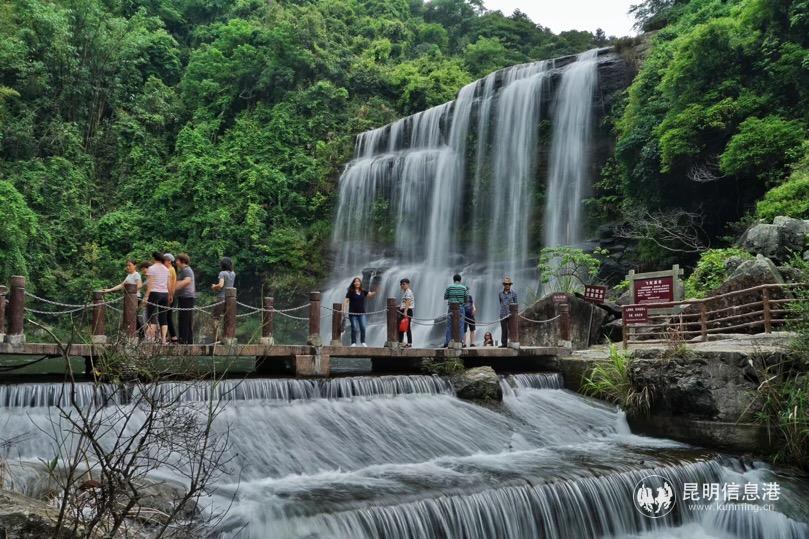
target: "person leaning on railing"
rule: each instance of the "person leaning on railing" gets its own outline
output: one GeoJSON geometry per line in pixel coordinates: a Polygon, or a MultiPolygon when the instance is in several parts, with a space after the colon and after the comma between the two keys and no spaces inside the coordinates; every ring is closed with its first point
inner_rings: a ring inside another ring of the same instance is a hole
{"type": "MultiPolygon", "coordinates": [[[[137,289],[137,297],[140,303],[141,295],[141,289],[143,285],[141,276],[138,270],[138,266],[136,261],[132,259],[128,259],[126,263],[126,268],[127,274],[124,280],[119,284],[113,287],[101,290],[102,293],[110,293],[124,290],[125,285],[130,284],[136,285],[137,289]]],[[[142,333],[142,324],[139,315],[137,318],[137,327],[138,333],[142,333]]]]}

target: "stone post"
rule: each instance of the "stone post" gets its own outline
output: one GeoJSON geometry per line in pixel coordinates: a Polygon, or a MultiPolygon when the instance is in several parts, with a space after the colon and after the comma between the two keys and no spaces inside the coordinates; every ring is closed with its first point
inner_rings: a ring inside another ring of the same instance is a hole
{"type": "Polygon", "coordinates": [[[237,342],[235,334],[236,326],[236,315],[237,307],[236,303],[237,299],[237,289],[229,286],[225,291],[224,320],[224,328],[223,343],[227,345],[232,345],[237,342]]]}
{"type": "Polygon", "coordinates": [[[106,344],[107,340],[105,329],[105,315],[104,294],[100,291],[93,291],[93,307],[91,319],[91,342],[94,344],[106,344]]]}
{"type": "Polygon", "coordinates": [[[8,308],[8,331],[5,338],[7,343],[15,345],[25,344],[24,325],[25,301],[25,277],[21,276],[12,276],[10,279],[10,294],[8,308]]]}
{"type": "Polygon", "coordinates": [[[309,334],[307,344],[318,347],[322,345],[322,339],[320,334],[321,306],[321,293],[318,291],[312,291],[310,295],[309,322],[309,334]]]}
{"type": "Polygon", "coordinates": [[[266,345],[274,345],[273,331],[274,311],[274,297],[264,297],[263,300],[262,325],[262,331],[261,344],[266,345]]]}
{"type": "Polygon", "coordinates": [[[562,346],[571,346],[572,342],[571,337],[570,305],[568,302],[558,303],[559,327],[559,331],[561,343],[562,346]]]}
{"type": "Polygon", "coordinates": [[[342,324],[343,320],[342,315],[342,303],[332,303],[332,333],[331,346],[341,346],[342,324]]]}
{"type": "Polygon", "coordinates": [[[448,323],[451,323],[451,339],[450,348],[458,349],[462,348],[461,321],[460,308],[460,304],[456,303],[450,303],[450,315],[448,323]]]}
{"type": "Polygon", "coordinates": [[[0,343],[4,342],[5,338],[5,331],[6,327],[5,318],[7,287],[3,285],[0,285],[0,343]]]}
{"type": "Polygon", "coordinates": [[[137,285],[133,284],[124,284],[123,311],[123,319],[122,324],[124,332],[126,338],[132,341],[137,341],[137,324],[138,308],[137,285]]]}
{"type": "Polygon", "coordinates": [[[509,348],[520,349],[519,337],[518,304],[514,303],[509,305],[510,316],[508,320],[509,330],[509,348]]]}
{"type": "Polygon", "coordinates": [[[385,346],[391,348],[397,348],[399,345],[398,335],[397,304],[396,298],[392,298],[388,297],[386,301],[387,342],[385,346]]]}

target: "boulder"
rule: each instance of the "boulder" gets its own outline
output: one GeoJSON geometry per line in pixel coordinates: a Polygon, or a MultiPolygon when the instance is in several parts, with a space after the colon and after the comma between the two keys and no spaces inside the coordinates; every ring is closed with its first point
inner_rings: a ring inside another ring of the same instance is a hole
{"type": "MultiPolygon", "coordinates": [[[[526,309],[519,321],[520,344],[524,346],[559,346],[563,341],[560,334],[560,319],[545,323],[536,321],[551,320],[557,316],[557,306],[553,301],[552,294],[536,302],[526,309]]],[[[612,318],[607,311],[583,300],[572,294],[566,294],[570,309],[570,317],[571,339],[573,349],[582,349],[601,342],[603,338],[602,326],[612,318]]]]}
{"type": "Polygon", "coordinates": [[[804,251],[809,233],[809,220],[804,220],[780,216],[774,219],[773,224],[761,223],[752,226],[746,230],[739,240],[738,246],[754,254],[760,254],[778,262],[786,262],[795,254],[799,254],[804,251]]]}
{"type": "Polygon", "coordinates": [[[709,295],[717,295],[753,287],[764,284],[783,284],[784,280],[778,269],[770,259],[758,254],[755,259],[743,261],[737,266],[728,279],[713,292],[709,295]]]}
{"type": "Polygon", "coordinates": [[[488,366],[486,366],[469,369],[460,374],[453,377],[452,381],[457,397],[463,399],[481,401],[502,401],[502,390],[498,376],[492,368],[488,366]]]}
{"type": "Polygon", "coordinates": [[[757,367],[773,364],[783,359],[778,353],[765,356],[752,350],[748,353],[737,351],[693,351],[674,357],[662,350],[636,350],[633,354],[633,359],[630,369],[630,379],[635,387],[649,387],[653,395],[652,414],[658,415],[727,422],[752,421],[763,405],[756,392],[760,383],[754,363],[761,362],[757,367]]]}

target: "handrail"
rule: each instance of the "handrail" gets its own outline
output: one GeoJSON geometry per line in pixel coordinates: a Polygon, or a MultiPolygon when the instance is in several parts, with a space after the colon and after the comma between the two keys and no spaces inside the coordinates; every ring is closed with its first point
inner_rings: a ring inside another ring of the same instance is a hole
{"type": "Polygon", "coordinates": [[[763,326],[765,333],[770,333],[774,324],[784,324],[787,320],[787,308],[773,308],[773,306],[785,306],[790,303],[800,301],[798,297],[770,298],[770,290],[784,290],[807,287],[808,283],[768,283],[744,289],[699,299],[691,299],[669,302],[634,304],[622,306],[622,311],[628,308],[644,307],[650,310],[657,310],[678,307],[682,312],[666,314],[650,314],[644,323],[627,325],[625,317],[622,322],[624,348],[630,343],[642,343],[667,342],[667,339],[657,340],[652,338],[674,328],[680,335],[701,335],[703,342],[707,340],[710,334],[722,333],[736,329],[763,326]],[[753,294],[761,292],[760,300],[708,310],[707,306],[720,300],[732,297],[753,294]],[[699,312],[683,312],[693,306],[700,306],[699,312]],[[643,330],[642,335],[648,338],[637,338],[635,330],[643,330]],[[736,323],[731,322],[751,318],[750,322],[736,323]],[[783,318],[773,318],[773,314],[783,315],[783,318]],[[691,329],[699,325],[699,330],[691,329]]]}

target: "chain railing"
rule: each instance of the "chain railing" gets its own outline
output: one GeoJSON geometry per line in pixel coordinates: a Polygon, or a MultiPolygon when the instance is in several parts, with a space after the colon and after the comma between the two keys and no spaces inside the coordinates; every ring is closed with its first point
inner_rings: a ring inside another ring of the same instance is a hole
{"type": "MultiPolygon", "coordinates": [[[[140,322],[138,312],[143,306],[159,316],[161,312],[195,313],[213,317],[215,324],[221,323],[223,330],[221,334],[224,344],[236,343],[236,321],[258,315],[261,317],[261,343],[274,344],[273,329],[275,314],[294,323],[308,322],[308,344],[320,344],[321,318],[332,315],[332,345],[338,345],[341,341],[346,317],[361,315],[367,317],[385,315],[388,344],[398,344],[399,338],[398,331],[399,323],[405,315],[395,298],[388,298],[385,308],[360,313],[348,311],[343,304],[321,305],[320,292],[312,292],[308,303],[286,308],[276,308],[272,297],[264,297],[261,305],[252,305],[237,300],[235,287],[225,289],[223,298],[208,304],[183,307],[152,301],[151,297],[139,298],[136,284],[125,284],[121,295],[113,298],[106,297],[104,292],[95,291],[89,301],[81,304],[60,302],[37,295],[25,289],[25,278],[12,277],[9,289],[0,285],[0,336],[5,329],[7,317],[9,327],[7,342],[14,343],[24,342],[23,324],[25,313],[40,316],[62,317],[84,312],[90,313],[90,333],[94,344],[106,343],[106,309],[117,316],[115,327],[122,328],[125,338],[138,339],[140,322]],[[58,309],[36,308],[26,304],[26,298],[33,303],[54,307],[58,309]],[[296,314],[307,309],[308,313],[296,314]]],[[[518,344],[518,319],[532,324],[548,324],[565,317],[564,313],[545,320],[531,319],[516,304],[510,306],[509,314],[490,321],[479,321],[467,316],[461,316],[460,305],[450,305],[448,315],[434,318],[407,317],[412,325],[431,326],[453,324],[451,331],[454,343],[461,341],[460,327],[462,319],[479,327],[488,327],[507,322],[512,340],[518,344]]]]}

